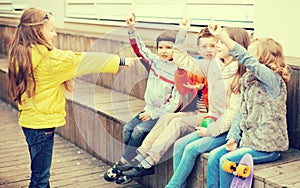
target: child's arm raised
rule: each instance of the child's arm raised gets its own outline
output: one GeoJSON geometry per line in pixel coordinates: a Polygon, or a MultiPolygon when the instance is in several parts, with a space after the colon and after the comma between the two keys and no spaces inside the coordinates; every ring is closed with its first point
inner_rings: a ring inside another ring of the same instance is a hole
{"type": "Polygon", "coordinates": [[[126,21],[125,19],[127,25],[130,32],[134,32],[135,28],[134,28],[136,21],[136,17],[134,13],[131,14],[133,15],[127,18],[126,17],[126,21]]]}
{"type": "MultiPolygon", "coordinates": [[[[256,57],[250,54],[247,50],[237,43],[230,38],[227,33],[223,30],[222,30],[221,26],[217,25],[211,23],[209,26],[209,30],[213,35],[218,37],[229,49],[229,55],[237,59],[239,63],[240,63],[246,66],[255,76],[262,84],[271,96],[275,98],[279,96],[280,92],[281,81],[280,78],[279,74],[274,73],[272,70],[262,63],[260,63],[256,57]]],[[[250,49],[251,44],[248,48],[250,49]]]]}
{"type": "Polygon", "coordinates": [[[234,41],[230,38],[225,30],[224,31],[220,25],[213,24],[215,23],[210,23],[208,26],[208,28],[211,34],[215,36],[221,40],[227,47],[230,51],[231,50],[233,49],[235,45],[235,41],[234,41]]]}
{"type": "Polygon", "coordinates": [[[186,70],[194,74],[199,75],[206,77],[206,71],[202,71],[207,69],[208,63],[204,63],[209,61],[205,60],[202,60],[196,59],[187,54],[187,50],[186,41],[187,30],[189,29],[191,21],[187,20],[182,20],[179,26],[179,31],[176,37],[175,45],[174,46],[174,51],[173,55],[174,63],[178,65],[178,67],[186,70]]]}
{"type": "Polygon", "coordinates": [[[136,31],[135,26],[136,21],[136,17],[134,13],[131,14],[133,15],[129,17],[125,20],[128,27],[129,31],[128,33],[131,46],[137,56],[142,58],[141,60],[146,63],[149,64],[160,58],[149,49],[146,46],[136,31]]]}

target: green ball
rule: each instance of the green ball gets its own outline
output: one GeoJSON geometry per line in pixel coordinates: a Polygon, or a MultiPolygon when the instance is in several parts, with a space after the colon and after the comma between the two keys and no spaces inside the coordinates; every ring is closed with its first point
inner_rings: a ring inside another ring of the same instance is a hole
{"type": "Polygon", "coordinates": [[[201,127],[207,128],[207,127],[210,123],[215,122],[215,118],[211,117],[207,117],[203,119],[201,125],[201,127]]]}

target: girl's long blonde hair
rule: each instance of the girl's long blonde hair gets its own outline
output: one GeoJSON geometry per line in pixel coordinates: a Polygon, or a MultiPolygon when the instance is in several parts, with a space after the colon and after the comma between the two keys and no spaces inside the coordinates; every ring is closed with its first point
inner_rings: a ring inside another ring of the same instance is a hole
{"type": "MultiPolygon", "coordinates": [[[[9,79],[8,88],[9,96],[15,101],[21,104],[21,96],[26,92],[29,98],[35,95],[36,86],[36,82],[32,63],[31,52],[31,45],[42,45],[46,47],[49,51],[53,50],[53,46],[46,39],[42,33],[42,28],[44,23],[48,20],[51,13],[41,10],[34,8],[29,8],[23,12],[18,27],[15,32],[12,40],[10,44],[9,54],[8,61],[9,59],[8,71],[9,79]],[[31,81],[33,85],[29,85],[31,81]]],[[[63,84],[68,91],[72,89],[70,80],[63,84]]]]}
{"type": "Polygon", "coordinates": [[[263,64],[270,68],[273,72],[280,74],[280,75],[285,82],[289,81],[291,74],[288,66],[285,61],[285,57],[284,57],[282,45],[271,38],[264,38],[260,39],[254,39],[250,45],[254,45],[256,56],[261,64],[263,64]]]}
{"type": "MultiPolygon", "coordinates": [[[[229,28],[225,28],[225,29],[228,34],[230,38],[238,43],[246,49],[248,49],[248,47],[250,43],[250,37],[246,30],[241,28],[227,27],[229,28]]],[[[239,93],[240,93],[240,84],[239,80],[243,75],[246,71],[246,67],[243,64],[239,63],[238,64],[238,68],[236,73],[234,77],[230,86],[230,91],[236,94],[239,93]]]]}

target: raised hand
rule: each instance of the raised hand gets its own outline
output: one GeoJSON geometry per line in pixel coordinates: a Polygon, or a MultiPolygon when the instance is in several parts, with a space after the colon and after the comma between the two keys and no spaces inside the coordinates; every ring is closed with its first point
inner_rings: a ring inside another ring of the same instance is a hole
{"type": "Polygon", "coordinates": [[[181,21],[179,25],[180,28],[186,30],[188,30],[189,29],[191,24],[191,20],[187,19],[185,19],[181,21]]]}
{"type": "Polygon", "coordinates": [[[209,32],[213,35],[216,36],[220,35],[220,34],[222,31],[222,27],[219,25],[212,22],[208,25],[209,32]]]}
{"type": "Polygon", "coordinates": [[[134,31],[134,29],[136,21],[136,17],[134,13],[131,13],[133,14],[129,17],[125,19],[127,20],[125,20],[128,27],[130,31],[134,31]]]}
{"type": "Polygon", "coordinates": [[[236,42],[231,39],[225,29],[222,28],[219,24],[215,24],[211,18],[211,21],[208,26],[209,32],[213,35],[218,38],[226,45],[229,50],[232,50],[234,47],[236,42]]]}

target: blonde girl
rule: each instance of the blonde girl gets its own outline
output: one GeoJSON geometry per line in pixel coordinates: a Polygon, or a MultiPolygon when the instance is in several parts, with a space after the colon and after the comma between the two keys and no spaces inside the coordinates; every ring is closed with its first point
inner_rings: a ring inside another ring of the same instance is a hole
{"type": "Polygon", "coordinates": [[[248,51],[230,38],[226,32],[218,25],[212,23],[209,27],[211,33],[222,41],[226,45],[229,50],[229,55],[237,59],[238,62],[246,66],[248,70],[240,80],[241,86],[241,100],[240,109],[233,122],[226,139],[228,143],[211,151],[209,156],[207,168],[207,187],[211,188],[221,187],[219,188],[229,187],[232,179],[233,175],[223,171],[221,167],[225,160],[229,160],[238,163],[244,154],[248,153],[252,155],[255,163],[263,163],[275,160],[279,158],[281,152],[287,150],[289,144],[288,139],[286,115],[286,101],[287,93],[286,82],[290,79],[290,75],[287,64],[285,63],[282,46],[273,39],[269,38],[253,40],[249,46],[248,51]]]}
{"type": "Polygon", "coordinates": [[[19,115],[19,124],[22,128],[27,142],[31,160],[31,175],[29,187],[50,187],[49,181],[54,139],[54,129],[64,125],[66,116],[65,105],[66,100],[64,93],[65,90],[72,90],[70,79],[81,75],[98,72],[107,72],[116,73],[121,65],[131,65],[136,58],[123,59],[116,55],[100,53],[77,53],[70,51],[65,51],[57,49],[53,46],[52,41],[56,35],[54,18],[51,13],[35,8],[29,8],[23,12],[17,29],[12,40],[9,53],[9,95],[18,103],[19,115]]]}

